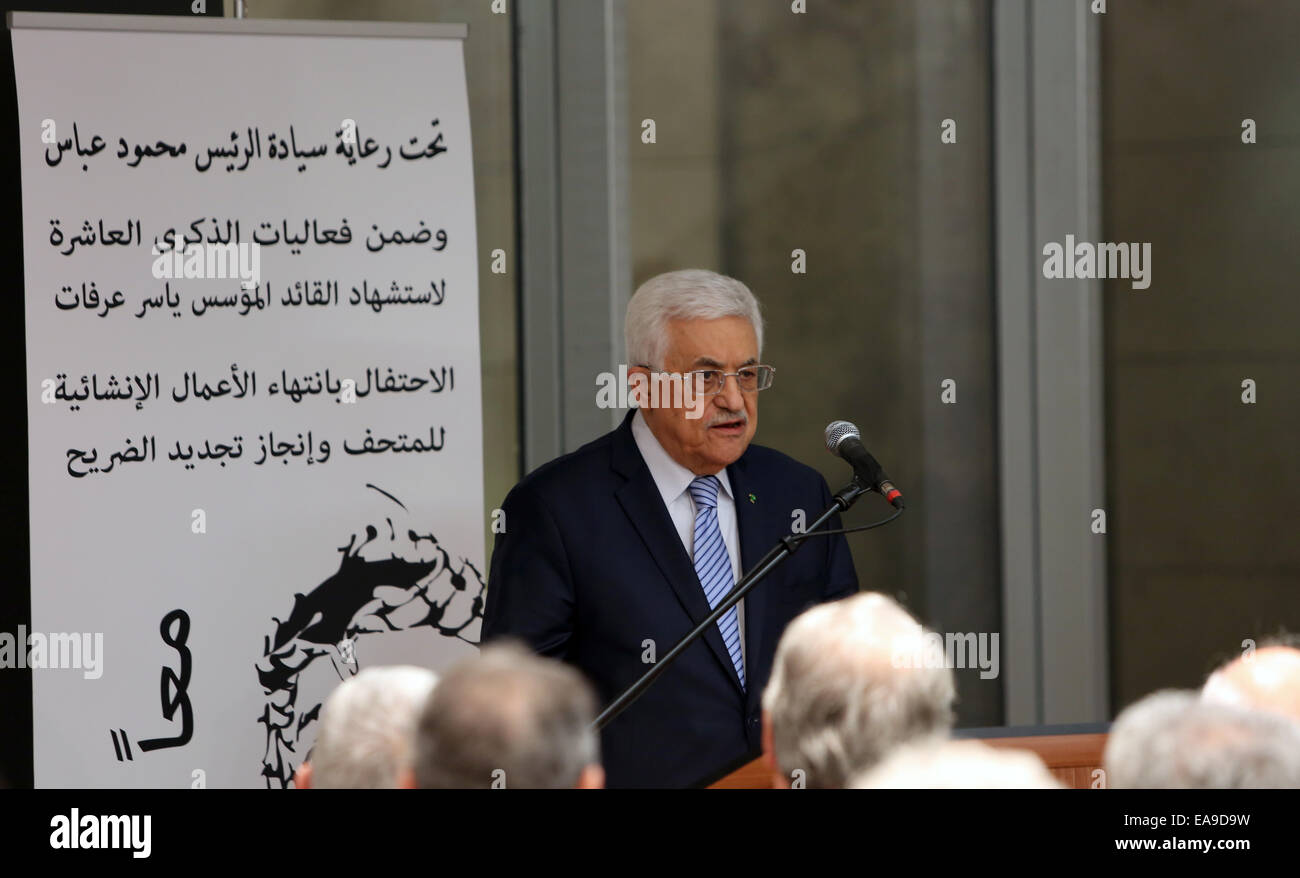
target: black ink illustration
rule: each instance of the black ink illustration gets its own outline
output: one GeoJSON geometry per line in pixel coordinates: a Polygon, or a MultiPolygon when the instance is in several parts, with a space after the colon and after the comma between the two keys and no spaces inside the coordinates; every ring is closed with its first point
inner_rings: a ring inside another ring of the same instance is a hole
{"type": "Polygon", "coordinates": [[[274,617],[275,632],[265,638],[262,658],[255,667],[267,700],[257,721],[265,726],[266,743],[261,772],[268,788],[288,788],[300,757],[297,746],[307,728],[318,719],[322,703],[298,704],[303,673],[320,658],[327,657],[340,680],[358,673],[357,647],[360,639],[370,635],[425,629],[475,645],[483,608],[485,584],[482,573],[464,557],[454,558],[434,535],[394,524],[408,511],[397,497],[375,486],[366,485],[392,505],[393,515],[384,515],[380,524],[366,523],[363,533],[353,533],[345,546],[336,548],[342,555],[337,570],[309,592],[296,594],[288,616],[283,621],[274,617]]]}

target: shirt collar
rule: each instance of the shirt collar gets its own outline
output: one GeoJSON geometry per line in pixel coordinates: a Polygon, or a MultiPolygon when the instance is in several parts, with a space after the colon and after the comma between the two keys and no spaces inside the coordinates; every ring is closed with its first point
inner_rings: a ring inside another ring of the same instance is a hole
{"type": "MultiPolygon", "coordinates": [[[[631,427],[633,438],[667,507],[671,506],[688,488],[697,475],[672,458],[659,442],[645,421],[639,408],[633,417],[631,427]]],[[[715,474],[728,498],[734,500],[726,469],[724,468],[715,474]]]]}

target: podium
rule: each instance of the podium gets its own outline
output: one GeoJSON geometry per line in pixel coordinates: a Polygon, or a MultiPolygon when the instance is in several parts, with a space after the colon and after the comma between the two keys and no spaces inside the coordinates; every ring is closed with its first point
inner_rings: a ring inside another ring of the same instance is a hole
{"type": "MultiPolygon", "coordinates": [[[[978,740],[990,747],[1027,750],[1037,754],[1056,779],[1069,789],[1105,788],[1102,760],[1109,724],[1085,724],[1009,727],[954,730],[953,739],[978,740]]],[[[708,785],[707,789],[772,789],[771,776],[761,756],[744,764],[708,785]]]]}

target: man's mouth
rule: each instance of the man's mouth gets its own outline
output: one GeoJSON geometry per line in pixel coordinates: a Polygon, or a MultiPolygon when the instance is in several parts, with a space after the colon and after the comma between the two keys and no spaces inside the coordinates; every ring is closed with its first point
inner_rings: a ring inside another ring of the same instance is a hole
{"type": "Polygon", "coordinates": [[[710,425],[709,430],[725,436],[738,436],[743,435],[746,425],[746,418],[732,418],[734,419],[723,420],[710,425]]]}

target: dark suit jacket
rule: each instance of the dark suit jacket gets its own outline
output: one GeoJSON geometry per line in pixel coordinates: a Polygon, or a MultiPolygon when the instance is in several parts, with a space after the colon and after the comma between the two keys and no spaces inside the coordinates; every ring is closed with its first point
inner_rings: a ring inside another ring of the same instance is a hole
{"type": "MultiPolygon", "coordinates": [[[[534,471],[511,490],[503,505],[505,530],[495,540],[482,629],[484,641],[505,636],[520,638],[538,653],[562,659],[581,670],[595,685],[604,706],[650,667],[643,660],[650,639],[658,658],[710,612],[703,589],[632,434],[630,413],[618,429],[534,471]]],[[[844,536],[811,538],[745,596],[747,690],[743,690],[716,625],[681,655],[641,698],[603,730],[602,757],[609,787],[686,787],[761,749],[760,696],[769,676],[776,644],[786,624],[808,605],[856,593],[859,585],[844,536]]],[[[746,572],[791,529],[793,509],[802,509],[809,523],[833,501],[820,473],[774,450],[752,445],[727,471],[736,502],[742,571],[746,572]]]]}

